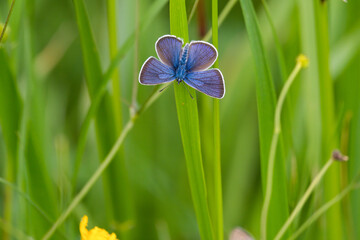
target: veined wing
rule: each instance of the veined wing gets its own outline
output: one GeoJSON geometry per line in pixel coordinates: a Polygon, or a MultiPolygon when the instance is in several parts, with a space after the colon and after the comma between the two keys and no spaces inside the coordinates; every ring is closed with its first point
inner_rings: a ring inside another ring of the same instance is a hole
{"type": "Polygon", "coordinates": [[[196,72],[192,72],[188,73],[185,79],[185,83],[203,93],[215,98],[223,98],[225,94],[225,86],[223,76],[220,70],[218,69],[211,69],[209,70],[202,71],[196,72]]]}
{"type": "Polygon", "coordinates": [[[146,60],[141,69],[139,75],[139,81],[141,84],[148,85],[154,85],[169,82],[175,80],[175,73],[173,68],[164,64],[155,58],[151,57],[146,60]]]}
{"type": "Polygon", "coordinates": [[[183,43],[183,41],[175,36],[171,35],[167,35],[160,37],[155,44],[155,48],[158,56],[161,61],[167,65],[170,66],[174,67],[176,69],[179,65],[181,51],[183,43]]]}
{"type": "Polygon", "coordinates": [[[186,68],[188,72],[192,72],[205,70],[209,68],[216,61],[218,54],[216,49],[212,44],[202,41],[192,41],[190,44],[189,48],[188,59],[186,64],[186,68]]]}

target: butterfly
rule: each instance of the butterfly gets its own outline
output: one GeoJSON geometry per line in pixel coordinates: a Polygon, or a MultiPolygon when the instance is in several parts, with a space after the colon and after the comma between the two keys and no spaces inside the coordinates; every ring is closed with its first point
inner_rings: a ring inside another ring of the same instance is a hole
{"type": "Polygon", "coordinates": [[[157,40],[155,44],[155,49],[160,60],[160,61],[154,57],[149,57],[144,63],[139,74],[139,82],[144,85],[155,85],[170,82],[176,80],[179,85],[182,81],[189,86],[211,97],[220,99],[224,97],[225,93],[225,85],[223,75],[219,69],[208,69],[216,61],[218,54],[216,49],[212,44],[202,41],[193,41],[189,43],[186,43],[183,48],[183,40],[172,35],[164,35],[157,40]]]}

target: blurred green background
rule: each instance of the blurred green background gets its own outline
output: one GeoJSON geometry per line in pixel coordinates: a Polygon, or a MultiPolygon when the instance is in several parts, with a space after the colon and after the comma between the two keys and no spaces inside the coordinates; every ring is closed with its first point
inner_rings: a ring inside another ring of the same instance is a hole
{"type": "MultiPolygon", "coordinates": [[[[27,235],[40,240],[89,179],[111,148],[130,116],[130,110],[142,105],[154,91],[154,87],[138,85],[137,101],[132,101],[133,83],[137,83],[138,73],[143,62],[150,56],[157,56],[153,45],[159,37],[170,33],[169,2],[164,0],[115,0],[115,48],[110,47],[109,40],[107,2],[98,0],[36,0],[16,0],[8,26],[7,39],[0,44],[0,188],[0,239],[24,239],[27,235]],[[89,81],[88,73],[96,83],[97,77],[84,68],[84,62],[97,60],[83,54],[86,40],[80,41],[79,25],[83,24],[76,15],[75,2],[84,2],[99,56],[101,73],[105,73],[111,61],[110,54],[123,46],[124,56],[118,66],[118,73],[107,86],[105,95],[96,117],[91,124],[76,184],[73,177],[80,130],[95,93],[99,86],[89,81]]],[[[360,25],[359,16],[360,2],[349,0],[347,4],[339,0],[268,0],[269,12],[276,31],[275,38],[261,1],[253,1],[265,51],[277,96],[294,66],[296,57],[302,52],[310,58],[310,66],[298,76],[288,95],[284,108],[283,131],[286,195],[288,206],[282,207],[290,213],[313,178],[330,155],[333,148],[337,148],[350,157],[349,163],[336,163],[307,203],[290,229],[294,231],[317,209],[330,199],[326,194],[326,189],[333,186],[336,195],[351,182],[360,168],[360,25]],[[279,56],[278,46],[283,53],[283,62],[279,56]],[[332,112],[329,119],[324,111],[332,112]],[[324,92],[332,96],[322,98],[324,92]]],[[[117,234],[120,239],[200,239],[190,192],[173,91],[171,85],[147,110],[141,113],[132,130],[125,138],[123,146],[108,169],[52,237],[54,239],[80,239],[78,227],[82,215],[88,215],[90,227],[99,226],[117,234]]],[[[219,29],[219,66],[225,78],[226,95],[220,102],[221,152],[224,228],[225,240],[234,227],[241,226],[258,239],[260,235],[260,215],[263,198],[261,171],[256,90],[257,73],[240,2],[219,0],[219,13],[225,12],[225,18],[219,29]]],[[[338,211],[332,216],[322,217],[307,229],[300,239],[339,239],[331,235],[328,222],[330,217],[339,226],[337,234],[342,239],[360,239],[360,190],[354,190],[336,207],[338,211]]],[[[211,28],[211,0],[186,0],[188,17],[196,4],[195,12],[189,23],[189,40],[201,40],[211,28]]],[[[200,119],[201,135],[206,135],[205,115],[207,98],[197,91],[200,119]]],[[[4,24],[12,1],[0,0],[0,22],[4,24]]],[[[203,143],[203,153],[212,147],[203,143]]]]}

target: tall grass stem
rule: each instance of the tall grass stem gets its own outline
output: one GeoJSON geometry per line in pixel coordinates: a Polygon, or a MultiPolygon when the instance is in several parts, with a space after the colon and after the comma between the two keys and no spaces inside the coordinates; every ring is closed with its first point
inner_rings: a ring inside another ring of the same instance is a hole
{"type": "Polygon", "coordinates": [[[5,34],[6,29],[10,19],[12,11],[13,11],[14,3],[15,5],[15,0],[13,0],[10,7],[7,17],[7,18],[3,27],[0,37],[0,44],[5,34]]]}
{"type": "Polygon", "coordinates": [[[307,63],[302,62],[300,58],[306,57],[300,55],[298,58],[297,63],[294,69],[287,80],[280,94],[277,105],[276,105],[274,121],[274,132],[272,138],[269,156],[267,174],[266,188],[265,197],[261,214],[261,239],[266,239],[267,233],[267,222],[268,214],[272,192],[273,184],[273,179],[275,159],[277,145],[281,130],[281,113],[284,101],[287,94],[290,88],[296,77],[300,71],[307,63]]]}
{"type": "Polygon", "coordinates": [[[95,172],[87,182],[80,192],[76,195],[68,207],[61,215],[54,224],[44,236],[42,239],[44,240],[48,239],[53,235],[55,231],[65,220],[86,195],[105,170],[109,165],[118,151],[127,135],[133,127],[135,122],[141,113],[148,109],[155,101],[165,90],[161,92],[158,91],[156,88],[150,96],[145,102],[139,110],[138,113],[133,116],[127,123],[123,129],[120,135],[105,158],[95,172]]]}
{"type": "MultiPolygon", "coordinates": [[[[209,202],[210,212],[212,212],[212,219],[214,230],[214,235],[217,240],[224,240],[223,225],[223,207],[222,192],[221,161],[221,147],[220,124],[220,112],[219,99],[213,99],[213,125],[214,129],[213,136],[213,156],[212,160],[215,161],[211,165],[211,178],[213,178],[213,182],[214,186],[209,186],[214,189],[209,192],[209,202]]],[[[218,0],[212,0],[212,42],[214,46],[218,49],[218,0]]],[[[219,56],[216,62],[215,62],[213,67],[216,68],[219,66],[219,56]]]]}
{"type": "Polygon", "coordinates": [[[333,198],[325,204],[309,217],[300,227],[289,239],[289,240],[293,240],[298,239],[298,238],[302,233],[305,230],[323,214],[329,210],[333,205],[337,203],[344,197],[353,190],[360,188],[360,184],[355,182],[354,182],[350,184],[346,187],[346,188],[333,198]]]}
{"type": "Polygon", "coordinates": [[[300,212],[310,195],[318,184],[319,184],[324,175],[327,171],[334,161],[333,158],[330,158],[320,171],[315,177],[306,191],[295,207],[290,216],[278,233],[275,238],[275,240],[280,240],[283,236],[286,231],[295,218],[300,212]]]}
{"type": "MultiPolygon", "coordinates": [[[[214,240],[214,233],[210,215],[204,171],[202,159],[200,135],[198,111],[195,90],[191,88],[187,90],[182,84],[175,83],[174,87],[176,106],[181,136],[185,157],[189,181],[192,198],[201,238],[208,240],[214,240]],[[195,98],[193,99],[189,97],[189,92],[195,98]]],[[[181,38],[186,42],[188,42],[188,30],[186,13],[185,0],[170,0],[170,33],[181,38]]]]}
{"type": "Polygon", "coordinates": [[[95,183],[100,177],[105,170],[109,165],[114,158],[122,144],[129,131],[133,128],[133,120],[129,120],[123,129],[121,134],[102,163],[100,165],[95,172],[87,182],[80,192],[76,195],[68,207],[61,215],[50,229],[44,236],[42,239],[45,240],[50,238],[58,227],[60,226],[69,215],[85,196],[90,190],[95,183]]]}
{"type": "Polygon", "coordinates": [[[138,84],[139,85],[138,81],[138,77],[139,53],[139,0],[135,0],[135,41],[134,46],[135,44],[134,59],[134,73],[133,78],[132,95],[132,99],[131,104],[130,113],[133,114],[136,112],[137,102],[138,84]]]}
{"type": "MultiPolygon", "coordinates": [[[[115,57],[118,47],[117,27],[116,10],[116,0],[107,0],[107,9],[108,31],[109,42],[110,60],[111,60],[115,57]]],[[[114,71],[111,77],[112,83],[112,100],[113,110],[115,118],[115,122],[116,132],[119,133],[121,132],[122,124],[122,118],[121,95],[121,87],[120,82],[119,66],[114,71]]]]}
{"type": "MultiPolygon", "coordinates": [[[[238,0],[229,0],[218,17],[218,27],[220,27],[221,26],[223,22],[229,14],[232,9],[235,5],[238,0]]],[[[212,33],[213,29],[211,28],[206,34],[203,39],[205,41],[209,41],[212,35],[212,33]]]]}

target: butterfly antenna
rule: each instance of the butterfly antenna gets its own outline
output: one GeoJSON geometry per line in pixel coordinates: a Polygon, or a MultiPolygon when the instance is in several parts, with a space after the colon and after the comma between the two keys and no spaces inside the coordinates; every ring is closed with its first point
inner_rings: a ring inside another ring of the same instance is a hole
{"type": "Polygon", "coordinates": [[[172,84],[169,84],[167,85],[160,90],[158,91],[161,92],[171,85],[172,84]]]}
{"type": "Polygon", "coordinates": [[[192,100],[193,98],[190,92],[187,87],[187,86],[184,81],[181,82],[183,82],[185,87],[189,94],[191,98],[192,100]]]}

